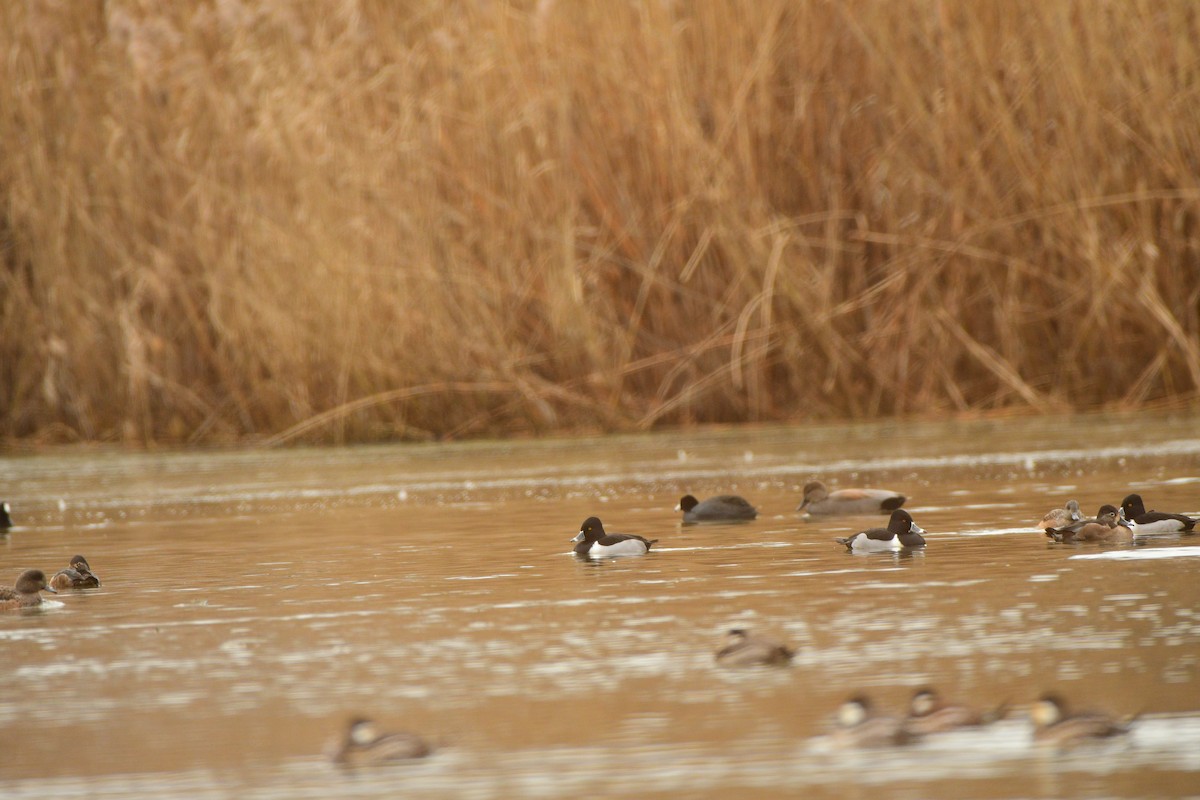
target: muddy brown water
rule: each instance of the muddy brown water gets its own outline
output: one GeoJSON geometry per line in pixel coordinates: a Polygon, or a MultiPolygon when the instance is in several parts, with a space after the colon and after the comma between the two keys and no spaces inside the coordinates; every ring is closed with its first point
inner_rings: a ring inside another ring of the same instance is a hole
{"type": "Polygon", "coordinates": [[[0,488],[19,526],[0,539],[0,575],[8,585],[23,568],[60,569],[74,552],[86,555],[104,586],[54,597],[38,612],[0,612],[1,797],[778,797],[1182,797],[1200,791],[1200,536],[1161,535],[1114,547],[1052,545],[1031,526],[1047,509],[1076,497],[1087,512],[1138,490],[1154,508],[1200,514],[1200,418],[1141,415],[939,423],[741,429],[589,439],[239,452],[132,454],[85,451],[0,460],[0,488]],[[910,747],[841,752],[827,738],[838,702],[863,690],[886,710],[899,711],[915,687],[926,684],[979,707],[1010,703],[1010,717],[988,728],[933,737],[910,747]],[[929,542],[924,553],[855,555],[831,540],[878,522],[874,517],[805,521],[795,511],[801,485],[814,476],[840,486],[869,485],[900,489],[929,542]],[[1142,716],[1128,738],[1064,751],[1031,746],[1026,706],[1048,688],[1083,706],[1142,716]],[[383,727],[417,731],[442,745],[428,761],[349,773],[329,765],[322,752],[352,713],[373,715],[383,727]],[[800,651],[791,668],[727,670],[712,663],[723,632],[736,625],[785,639],[800,651]],[[610,528],[660,540],[648,556],[591,562],[571,555],[569,540],[593,513],[610,528]],[[682,493],[742,493],[762,510],[757,522],[682,527],[673,507],[682,493]]]}

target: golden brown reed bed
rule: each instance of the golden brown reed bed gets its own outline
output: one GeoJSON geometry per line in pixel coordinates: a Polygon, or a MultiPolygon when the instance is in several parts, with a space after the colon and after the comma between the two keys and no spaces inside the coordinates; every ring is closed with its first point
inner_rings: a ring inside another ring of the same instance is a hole
{"type": "Polygon", "coordinates": [[[0,439],[152,442],[315,441],[645,427],[703,422],[1195,404],[1200,391],[1200,7],[1190,2],[634,2],[249,2],[0,3],[0,439]]]}

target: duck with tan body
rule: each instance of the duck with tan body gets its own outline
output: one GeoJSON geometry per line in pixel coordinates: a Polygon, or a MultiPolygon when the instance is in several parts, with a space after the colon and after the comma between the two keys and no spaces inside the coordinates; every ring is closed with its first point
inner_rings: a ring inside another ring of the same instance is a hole
{"type": "Polygon", "coordinates": [[[33,608],[41,605],[43,601],[40,592],[45,591],[56,593],[55,589],[49,585],[42,570],[31,569],[24,572],[19,576],[13,588],[0,588],[0,610],[5,610],[21,608],[33,608]]]}
{"type": "Polygon", "coordinates": [[[907,499],[904,495],[890,490],[880,489],[854,488],[841,489],[830,492],[822,481],[815,480],[806,484],[803,490],[803,500],[796,510],[814,516],[885,514],[900,508],[907,499]]]}

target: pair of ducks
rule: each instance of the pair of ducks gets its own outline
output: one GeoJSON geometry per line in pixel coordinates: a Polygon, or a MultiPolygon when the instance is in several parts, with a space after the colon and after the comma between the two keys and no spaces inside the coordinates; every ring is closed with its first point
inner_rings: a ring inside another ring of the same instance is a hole
{"type": "MultiPolygon", "coordinates": [[[[932,688],[917,689],[912,697],[908,714],[903,718],[875,713],[870,701],[865,695],[857,695],[844,702],[838,710],[834,742],[842,746],[865,747],[900,745],[910,743],[926,735],[945,732],[965,727],[978,727],[1004,718],[1007,708],[1003,704],[993,711],[981,712],[966,706],[944,703],[932,688]]],[[[1127,733],[1136,716],[1123,720],[1095,711],[1070,713],[1066,703],[1058,694],[1046,693],[1035,702],[1029,714],[1034,725],[1032,736],[1035,743],[1064,747],[1088,740],[1107,738],[1127,733]]]]}
{"type": "MultiPolygon", "coordinates": [[[[907,499],[904,495],[890,490],[853,488],[830,492],[822,481],[816,480],[806,484],[803,490],[803,500],[796,510],[813,516],[856,515],[887,513],[900,508],[907,499]]],[[[749,521],[756,518],[758,510],[744,498],[737,495],[719,495],[700,501],[689,493],[682,498],[674,510],[683,512],[684,523],[749,521]]]]}
{"type": "Polygon", "coordinates": [[[1102,505],[1094,518],[1084,519],[1075,500],[1069,500],[1063,508],[1054,509],[1047,513],[1039,525],[1050,539],[1063,543],[1086,542],[1130,542],[1137,533],[1192,532],[1198,520],[1179,514],[1146,510],[1141,495],[1133,493],[1125,496],[1120,508],[1109,504],[1102,505]]]}
{"type": "MultiPolygon", "coordinates": [[[[834,539],[852,552],[877,552],[924,547],[926,542],[922,535],[925,531],[916,524],[909,513],[901,508],[892,512],[887,528],[871,528],[848,537],[834,539]]],[[[651,540],[634,534],[614,533],[606,532],[600,519],[593,516],[584,521],[578,533],[571,541],[575,544],[573,551],[578,555],[602,557],[646,554],[658,540],[651,540]]]]}
{"type": "Polygon", "coordinates": [[[74,555],[67,568],[61,570],[48,580],[42,570],[35,569],[27,570],[19,576],[13,588],[0,587],[0,610],[35,607],[42,604],[41,590],[56,593],[61,590],[79,588],[94,588],[100,586],[100,580],[92,571],[86,559],[81,555],[74,555]]]}

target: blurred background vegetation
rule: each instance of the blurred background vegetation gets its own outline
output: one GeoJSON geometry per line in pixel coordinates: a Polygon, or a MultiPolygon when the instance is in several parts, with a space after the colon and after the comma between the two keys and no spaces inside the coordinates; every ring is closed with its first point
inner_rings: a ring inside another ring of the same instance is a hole
{"type": "Polygon", "coordinates": [[[722,422],[1194,406],[1200,396],[1200,5],[1190,2],[867,2],[375,0],[43,2],[0,3],[0,440],[12,443],[114,441],[134,444],[372,440],[638,429],[722,422]]]}

